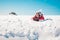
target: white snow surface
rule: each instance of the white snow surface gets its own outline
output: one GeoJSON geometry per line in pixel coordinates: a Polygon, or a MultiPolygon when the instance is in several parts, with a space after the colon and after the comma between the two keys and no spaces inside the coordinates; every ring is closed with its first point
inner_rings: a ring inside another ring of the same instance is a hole
{"type": "Polygon", "coordinates": [[[60,16],[58,15],[47,15],[43,16],[46,18],[44,19],[48,19],[49,20],[42,21],[36,22],[38,21],[33,21],[32,19],[33,15],[0,15],[0,40],[60,40],[60,16]]]}

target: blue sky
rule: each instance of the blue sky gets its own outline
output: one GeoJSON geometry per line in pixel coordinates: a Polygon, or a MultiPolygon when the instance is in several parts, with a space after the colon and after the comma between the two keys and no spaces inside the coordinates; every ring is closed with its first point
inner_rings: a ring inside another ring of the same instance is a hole
{"type": "Polygon", "coordinates": [[[18,14],[19,15],[34,15],[36,11],[42,9],[42,12],[46,15],[60,15],[60,0],[0,0],[0,14],[5,14],[3,15],[7,14],[6,15],[10,13],[10,12],[14,12],[18,14]]]}

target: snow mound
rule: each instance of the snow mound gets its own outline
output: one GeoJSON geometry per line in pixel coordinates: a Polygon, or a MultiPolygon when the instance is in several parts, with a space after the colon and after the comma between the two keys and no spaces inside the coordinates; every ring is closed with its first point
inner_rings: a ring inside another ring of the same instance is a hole
{"type": "Polygon", "coordinates": [[[33,16],[23,15],[17,15],[19,16],[13,15],[0,15],[0,39],[2,40],[60,40],[60,30],[59,32],[60,28],[60,16],[45,16],[45,20],[43,21],[38,21],[40,22],[34,21],[32,19],[33,16]],[[8,39],[6,39],[6,38],[7,38],[8,39]]]}

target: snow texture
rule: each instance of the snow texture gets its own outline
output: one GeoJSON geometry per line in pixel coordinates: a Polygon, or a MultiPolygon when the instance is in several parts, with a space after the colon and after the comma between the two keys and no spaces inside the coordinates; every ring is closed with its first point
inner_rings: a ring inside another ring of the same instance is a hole
{"type": "Polygon", "coordinates": [[[60,40],[60,16],[56,16],[48,15],[46,16],[45,14],[45,20],[41,21],[42,20],[38,21],[40,22],[34,21],[32,19],[33,16],[29,15],[17,15],[19,16],[13,15],[0,15],[0,40],[60,40]]]}

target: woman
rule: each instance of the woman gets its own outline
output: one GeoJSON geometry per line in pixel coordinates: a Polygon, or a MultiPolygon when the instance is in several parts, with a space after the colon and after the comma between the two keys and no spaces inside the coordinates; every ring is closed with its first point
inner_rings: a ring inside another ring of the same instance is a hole
{"type": "Polygon", "coordinates": [[[33,18],[34,21],[44,20],[44,17],[42,13],[41,12],[37,12],[35,16],[33,18]]]}

